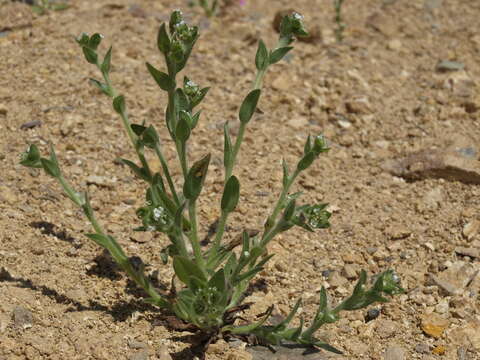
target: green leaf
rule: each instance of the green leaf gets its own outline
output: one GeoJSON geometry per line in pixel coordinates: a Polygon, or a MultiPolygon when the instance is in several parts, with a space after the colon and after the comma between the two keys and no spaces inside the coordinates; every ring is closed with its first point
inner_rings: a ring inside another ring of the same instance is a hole
{"type": "Polygon", "coordinates": [[[69,4],[65,3],[53,3],[55,4],[51,4],[51,9],[54,11],[61,11],[65,10],[69,8],[69,4]]]}
{"type": "Polygon", "coordinates": [[[170,303],[166,300],[160,297],[158,298],[154,298],[150,297],[148,298],[144,298],[143,301],[149,304],[151,304],[160,308],[166,309],[170,309],[170,311],[172,307],[170,303]]]}
{"type": "Polygon", "coordinates": [[[163,54],[167,54],[169,52],[170,48],[170,39],[168,34],[166,30],[166,26],[164,22],[160,27],[159,30],[157,37],[157,44],[158,48],[163,54]]]}
{"type": "Polygon", "coordinates": [[[90,233],[85,235],[92,240],[100,246],[104,248],[108,248],[110,241],[109,237],[101,234],[95,233],[90,233]]]}
{"type": "Polygon", "coordinates": [[[141,137],[146,129],[148,129],[145,126],[136,124],[131,124],[130,126],[133,132],[139,137],[141,137]]]}
{"type": "Polygon", "coordinates": [[[119,95],[113,99],[113,107],[115,111],[121,115],[124,115],[126,111],[125,99],[123,95],[119,95]]]}
{"type": "Polygon", "coordinates": [[[51,176],[57,178],[61,175],[60,170],[57,164],[51,160],[43,158],[40,159],[40,160],[43,167],[46,173],[51,176]]]}
{"type": "Polygon", "coordinates": [[[97,80],[92,78],[90,78],[89,81],[101,91],[106,95],[111,97],[112,95],[111,89],[108,86],[108,85],[97,80]]]}
{"type": "Polygon", "coordinates": [[[86,61],[92,64],[97,64],[98,58],[96,51],[88,47],[84,46],[82,48],[86,61]]]}
{"type": "Polygon", "coordinates": [[[233,273],[234,273],[236,269],[238,264],[236,256],[236,254],[232,252],[228,258],[225,264],[224,269],[224,273],[226,277],[230,278],[233,273]]]}
{"type": "Polygon", "coordinates": [[[139,177],[144,180],[148,182],[150,182],[150,177],[145,169],[138,166],[134,163],[133,162],[126,159],[121,159],[121,162],[126,165],[129,166],[132,171],[139,177]]]}
{"type": "Polygon", "coordinates": [[[286,163],[285,159],[282,159],[282,167],[283,171],[282,184],[284,188],[287,186],[290,179],[289,178],[289,171],[287,161],[286,163]]]}
{"type": "Polygon", "coordinates": [[[190,277],[197,277],[200,281],[206,282],[206,278],[204,276],[202,271],[194,262],[189,259],[185,257],[179,256],[175,256],[173,260],[173,265],[176,276],[185,284],[190,287],[190,277]]]}
{"type": "Polygon", "coordinates": [[[316,340],[310,343],[309,344],[328,351],[337,354],[343,355],[343,352],[337,349],[331,345],[322,341],[314,339],[316,340]]]}
{"type": "Polygon", "coordinates": [[[240,108],[239,114],[239,118],[242,123],[248,123],[251,119],[254,113],[258,103],[261,92],[261,90],[259,89],[255,89],[250,92],[246,97],[243,102],[240,108]]]}
{"type": "Polygon", "coordinates": [[[316,229],[324,228],[328,228],[330,226],[329,219],[331,217],[331,213],[326,210],[328,204],[324,203],[313,205],[305,205],[298,207],[294,219],[292,220],[294,224],[312,232],[316,229]]]}
{"type": "Polygon", "coordinates": [[[319,135],[315,137],[313,144],[313,149],[312,147],[313,152],[317,155],[324,152],[328,152],[330,149],[328,146],[327,141],[323,135],[319,135]]]}
{"type": "Polygon", "coordinates": [[[312,144],[311,137],[309,134],[308,136],[305,143],[304,148],[304,152],[303,150],[304,155],[308,154],[312,149],[312,144]]]}
{"type": "Polygon", "coordinates": [[[46,11],[47,10],[43,7],[35,5],[34,4],[31,8],[33,13],[40,15],[43,15],[46,11]]]}
{"type": "Polygon", "coordinates": [[[175,89],[176,85],[175,81],[172,79],[165,73],[158,70],[149,63],[147,61],[146,65],[149,72],[154,79],[155,81],[162,90],[166,91],[170,91],[174,89],[175,89]]]}
{"type": "MultiPolygon", "coordinates": [[[[175,138],[182,143],[186,142],[190,136],[191,131],[188,120],[184,116],[180,116],[180,118],[177,124],[175,132],[175,138]]],[[[182,110],[181,114],[185,112],[183,111],[182,110]]]]}
{"type": "Polygon", "coordinates": [[[160,140],[157,132],[153,125],[151,125],[144,131],[143,136],[143,140],[146,146],[150,148],[155,148],[156,144],[158,144],[160,140]]]}
{"type": "Polygon", "coordinates": [[[316,156],[313,152],[309,152],[308,154],[304,155],[304,156],[299,162],[297,165],[297,171],[303,171],[310,167],[314,160],[315,160],[316,156]]]}
{"type": "Polygon", "coordinates": [[[289,51],[293,49],[293,47],[281,47],[283,48],[278,48],[273,51],[270,55],[269,59],[270,61],[270,65],[274,64],[278,62],[283,59],[283,58],[289,51]]]}
{"type": "Polygon", "coordinates": [[[41,160],[40,153],[37,146],[33,144],[31,144],[25,153],[22,154],[20,164],[27,167],[40,168],[44,167],[42,166],[41,160]]]}
{"type": "Polygon", "coordinates": [[[88,47],[93,50],[96,50],[98,46],[101,42],[103,38],[104,37],[100,34],[98,33],[94,33],[90,38],[88,42],[88,47]]]}
{"type": "Polygon", "coordinates": [[[291,311],[284,320],[274,327],[272,331],[282,331],[286,329],[289,324],[293,319],[299,308],[301,304],[301,299],[298,299],[291,311]]]}
{"type": "Polygon", "coordinates": [[[227,287],[225,276],[224,269],[220,269],[212,276],[208,283],[208,287],[216,288],[216,292],[221,294],[225,292],[226,290],[226,285],[227,287]]]}
{"type": "Polygon", "coordinates": [[[175,102],[177,114],[178,113],[183,110],[189,112],[190,106],[188,98],[182,88],[177,88],[175,92],[175,102]]]}
{"type": "Polygon", "coordinates": [[[221,208],[222,212],[229,213],[233,211],[236,207],[238,203],[240,194],[240,184],[237,178],[233,174],[228,180],[226,184],[221,201],[221,208]]]}
{"type": "Polygon", "coordinates": [[[233,147],[229,131],[229,125],[227,121],[224,126],[224,167],[227,168],[231,164],[233,157],[233,147]]]}
{"type": "Polygon", "coordinates": [[[270,306],[264,316],[259,322],[243,326],[227,326],[222,329],[222,332],[227,331],[231,332],[233,334],[246,334],[251,333],[264,324],[268,319],[271,315],[273,310],[273,306],[270,306]]]}
{"type": "Polygon", "coordinates": [[[190,103],[191,109],[192,109],[198,105],[204,98],[207,94],[210,88],[211,87],[206,87],[201,89],[200,89],[199,93],[191,100],[191,105],[190,103]]]}
{"type": "Polygon", "coordinates": [[[211,154],[208,154],[200,160],[193,164],[188,174],[184,184],[183,190],[185,198],[191,201],[195,201],[198,197],[202,189],[204,183],[208,168],[211,156],[211,154]]]}
{"type": "Polygon", "coordinates": [[[256,66],[257,70],[261,71],[266,69],[268,67],[269,63],[269,56],[267,48],[263,40],[261,39],[260,38],[256,54],[255,61],[256,66]]]}
{"type": "Polygon", "coordinates": [[[190,124],[192,131],[197,125],[201,114],[201,110],[200,110],[191,117],[191,124],[190,124]]]}
{"type": "Polygon", "coordinates": [[[296,206],[296,204],[295,199],[293,199],[289,201],[284,211],[283,216],[283,221],[288,222],[291,220],[295,212],[296,206]]]}
{"type": "Polygon", "coordinates": [[[111,64],[111,59],[112,47],[110,47],[107,52],[101,65],[101,71],[103,74],[107,74],[110,72],[111,64]]]}

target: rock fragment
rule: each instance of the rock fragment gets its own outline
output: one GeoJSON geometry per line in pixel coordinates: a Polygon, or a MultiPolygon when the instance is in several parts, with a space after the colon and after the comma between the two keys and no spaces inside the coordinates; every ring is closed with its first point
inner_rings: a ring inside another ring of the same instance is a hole
{"type": "Polygon", "coordinates": [[[395,345],[393,346],[389,346],[386,350],[384,355],[384,359],[387,360],[405,360],[406,358],[406,353],[405,349],[399,346],[395,345]]]}
{"type": "Polygon", "coordinates": [[[463,70],[465,66],[464,64],[456,61],[442,60],[444,61],[439,61],[436,66],[436,71],[439,72],[447,72],[454,71],[463,70]]]}
{"type": "Polygon", "coordinates": [[[31,312],[27,309],[21,306],[18,306],[14,308],[13,313],[13,317],[14,327],[18,329],[27,329],[32,327],[33,325],[33,316],[31,312]]]}
{"type": "Polygon", "coordinates": [[[436,338],[440,338],[449,325],[449,321],[446,319],[435,313],[431,313],[422,317],[421,322],[421,327],[423,332],[429,336],[436,338]]]}
{"type": "Polygon", "coordinates": [[[432,275],[432,280],[434,284],[435,284],[445,292],[450,295],[461,295],[465,290],[466,286],[470,284],[475,278],[480,270],[480,266],[476,265],[466,262],[458,261],[453,263],[449,268],[437,275],[432,275]]]}
{"type": "Polygon", "coordinates": [[[367,115],[365,114],[370,114],[372,112],[371,105],[369,101],[366,97],[356,97],[346,102],[345,105],[346,109],[348,113],[358,114],[367,115]]]}
{"type": "Polygon", "coordinates": [[[463,227],[463,231],[462,232],[465,238],[469,240],[471,240],[476,236],[480,229],[480,220],[476,219],[469,222],[463,227]]]}
{"type": "Polygon", "coordinates": [[[479,258],[480,260],[480,249],[474,248],[458,247],[454,249],[456,253],[464,256],[468,256],[474,258],[479,258]]]}
{"type": "Polygon", "coordinates": [[[480,184],[480,163],[477,159],[478,152],[476,145],[472,143],[468,145],[461,139],[456,139],[446,150],[438,149],[426,149],[409,155],[403,158],[388,161],[383,165],[383,169],[395,176],[402,177],[408,180],[419,180],[429,178],[441,178],[452,181],[458,181],[469,184],[480,184]]]}

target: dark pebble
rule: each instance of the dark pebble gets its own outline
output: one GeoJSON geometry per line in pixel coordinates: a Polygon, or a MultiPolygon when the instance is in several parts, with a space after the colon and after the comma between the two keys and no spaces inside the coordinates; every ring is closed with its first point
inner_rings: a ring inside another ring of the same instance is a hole
{"type": "Polygon", "coordinates": [[[20,128],[20,129],[24,130],[34,128],[38,126],[41,126],[42,124],[40,120],[32,120],[34,121],[27,122],[21,125],[20,128]]]}
{"type": "Polygon", "coordinates": [[[379,310],[374,308],[375,309],[369,309],[366,314],[365,317],[365,321],[367,322],[371,321],[375,319],[380,315],[380,311],[379,310]]]}

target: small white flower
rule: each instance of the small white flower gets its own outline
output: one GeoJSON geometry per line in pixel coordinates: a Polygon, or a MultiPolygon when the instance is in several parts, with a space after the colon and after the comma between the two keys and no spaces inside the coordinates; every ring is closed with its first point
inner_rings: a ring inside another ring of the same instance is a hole
{"type": "Polygon", "coordinates": [[[157,220],[159,220],[162,216],[164,212],[164,209],[162,207],[158,207],[153,210],[154,219],[157,220]]]}

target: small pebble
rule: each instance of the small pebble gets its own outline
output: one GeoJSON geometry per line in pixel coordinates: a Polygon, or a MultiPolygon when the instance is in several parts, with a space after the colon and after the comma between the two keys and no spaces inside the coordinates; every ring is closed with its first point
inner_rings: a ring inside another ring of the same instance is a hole
{"type": "Polygon", "coordinates": [[[24,123],[20,126],[20,129],[24,130],[29,129],[35,128],[35,127],[43,125],[41,124],[43,123],[39,120],[34,120],[32,121],[31,121],[24,123]]]}
{"type": "Polygon", "coordinates": [[[384,360],[405,360],[406,358],[405,350],[402,347],[398,346],[391,346],[386,349],[384,357],[384,360]]]}
{"type": "Polygon", "coordinates": [[[452,61],[444,60],[445,61],[440,61],[436,66],[436,71],[441,72],[445,72],[463,70],[465,66],[463,65],[465,64],[456,61],[452,61]]]}
{"type": "Polygon", "coordinates": [[[369,309],[366,314],[365,317],[365,322],[368,322],[373,320],[377,318],[380,314],[380,310],[373,308],[375,309],[369,309]]]}
{"type": "Polygon", "coordinates": [[[27,329],[32,327],[33,321],[33,316],[31,312],[27,309],[21,306],[18,306],[14,308],[13,313],[13,319],[15,328],[22,329],[27,329]]]}
{"type": "Polygon", "coordinates": [[[415,346],[415,351],[418,353],[425,354],[429,354],[430,352],[430,346],[428,344],[422,343],[420,343],[415,346]]]}

